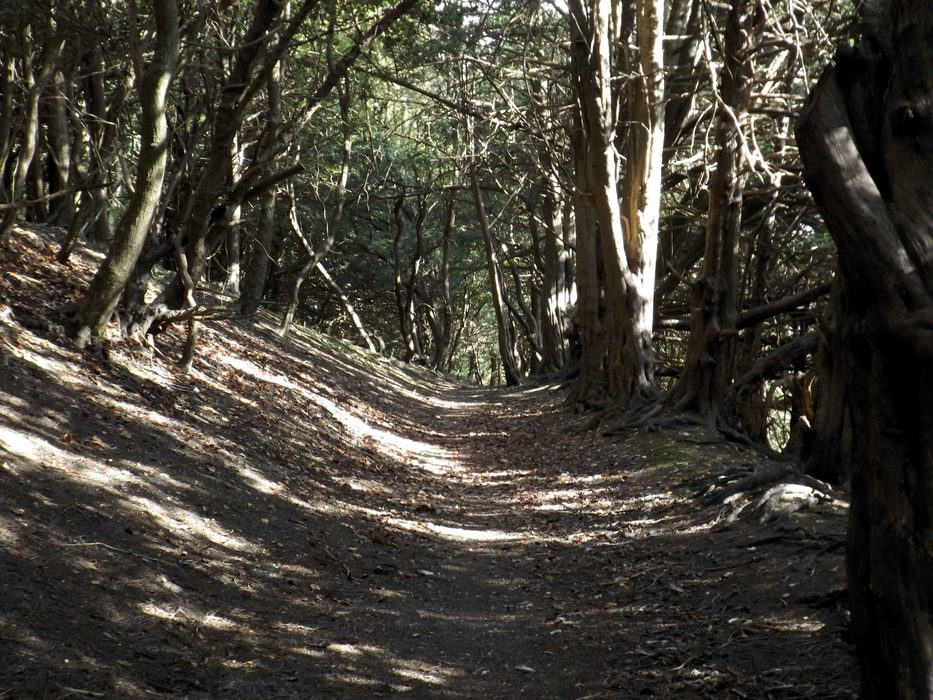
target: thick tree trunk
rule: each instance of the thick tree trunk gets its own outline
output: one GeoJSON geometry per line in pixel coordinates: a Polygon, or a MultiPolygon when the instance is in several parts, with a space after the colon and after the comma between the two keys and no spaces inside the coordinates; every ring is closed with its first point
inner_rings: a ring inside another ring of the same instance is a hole
{"type": "Polygon", "coordinates": [[[892,0],[862,5],[865,19],[870,20],[860,44],[837,55],[836,66],[825,71],[799,121],[797,137],[808,183],[839,250],[844,289],[834,310],[841,340],[839,369],[848,377],[847,410],[852,422],[851,447],[840,452],[851,459],[851,497],[848,545],[848,572],[853,635],[862,670],[862,697],[872,700],[933,698],[933,402],[933,212],[933,6],[919,0],[892,0]]]}
{"type": "Polygon", "coordinates": [[[576,115],[573,136],[574,164],[573,223],[576,252],[577,312],[568,334],[570,359],[578,363],[579,373],[574,392],[576,401],[584,404],[601,397],[605,390],[605,362],[606,346],[601,317],[599,235],[590,194],[590,176],[589,155],[580,115],[576,115]]]}
{"type": "Polygon", "coordinates": [[[178,11],[175,0],[153,0],[157,37],[154,55],[141,76],[139,89],[141,109],[140,137],[141,144],[136,177],[136,187],[127,210],[121,220],[112,245],[80,305],[73,336],[80,348],[101,338],[145,243],[153,217],[158,207],[166,167],[168,146],[168,129],[166,117],[167,96],[177,62],[179,47],[178,11]]]}
{"type": "Polygon", "coordinates": [[[620,160],[615,141],[619,124],[613,81],[613,47],[619,42],[613,35],[614,4],[606,0],[592,0],[584,7],[582,0],[569,2],[574,80],[586,138],[590,188],[598,227],[603,262],[608,346],[607,364],[610,395],[624,405],[654,392],[652,335],[655,274],[660,196],[661,156],[663,145],[663,59],[661,50],[663,1],[641,0],[635,3],[638,25],[638,73],[629,86],[631,98],[629,118],[635,126],[630,130],[622,206],[619,200],[620,160]]]}
{"type": "Polygon", "coordinates": [[[621,316],[621,346],[614,354],[623,356],[622,363],[615,375],[610,364],[610,380],[615,395],[626,401],[655,394],[654,357],[652,340],[661,197],[661,186],[665,123],[665,96],[663,34],[665,0],[634,0],[638,49],[633,81],[629,89],[629,119],[632,124],[627,139],[626,168],[622,191],[622,215],[625,263],[631,275],[631,284],[619,309],[621,316]]]}

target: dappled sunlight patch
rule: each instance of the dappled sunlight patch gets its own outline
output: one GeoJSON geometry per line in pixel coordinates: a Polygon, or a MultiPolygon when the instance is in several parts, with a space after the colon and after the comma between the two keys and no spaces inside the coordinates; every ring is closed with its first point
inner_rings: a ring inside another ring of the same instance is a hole
{"type": "Polygon", "coordinates": [[[566,488],[568,489],[555,489],[538,492],[535,497],[538,502],[534,509],[540,511],[554,511],[583,510],[601,512],[608,512],[614,502],[609,499],[594,500],[599,496],[607,493],[608,489],[604,488],[584,489],[566,488]]]}
{"type": "Polygon", "coordinates": [[[532,536],[528,533],[512,532],[490,529],[475,529],[455,527],[437,524],[427,521],[416,521],[397,518],[387,517],[386,521],[401,529],[416,532],[427,532],[444,539],[454,542],[511,542],[527,540],[532,536]]]}
{"type": "Polygon", "coordinates": [[[0,449],[11,455],[25,459],[31,462],[39,462],[49,453],[50,447],[46,441],[19,431],[0,425],[0,449]]]}
{"type": "Polygon", "coordinates": [[[826,625],[820,620],[811,618],[807,616],[796,618],[764,617],[755,623],[756,626],[765,626],[773,630],[783,632],[810,634],[818,632],[824,629],[826,625]]]}
{"type": "Polygon", "coordinates": [[[160,604],[150,601],[141,603],[138,607],[139,611],[145,615],[167,621],[174,621],[181,620],[187,623],[193,623],[199,626],[217,630],[227,631],[236,630],[243,631],[243,626],[239,623],[217,614],[215,611],[201,612],[188,607],[174,604],[160,604]]]}
{"type": "Polygon", "coordinates": [[[218,545],[243,552],[257,553],[259,549],[256,545],[224,530],[213,520],[199,515],[187,509],[179,507],[167,507],[149,498],[133,496],[126,499],[138,509],[139,513],[147,516],[160,525],[189,538],[193,539],[199,537],[218,545]]]}
{"type": "Polygon", "coordinates": [[[455,452],[441,446],[405,437],[393,431],[378,427],[320,393],[315,393],[295,383],[286,376],[266,371],[251,361],[228,355],[221,360],[233,369],[250,375],[260,381],[276,385],[296,394],[325,412],[340,424],[353,440],[365,442],[375,448],[382,456],[404,463],[413,465],[433,475],[444,475],[461,469],[455,452]]]}
{"type": "Polygon", "coordinates": [[[17,524],[12,517],[0,516],[0,545],[6,549],[11,550],[17,546],[21,536],[16,532],[19,528],[17,524]]]}
{"type": "MultiPolygon", "coordinates": [[[[325,652],[346,658],[357,665],[352,668],[334,674],[334,678],[353,679],[354,684],[371,685],[373,681],[363,674],[362,665],[376,661],[380,667],[386,667],[394,676],[409,682],[413,681],[430,686],[445,686],[453,680],[467,675],[462,669],[445,664],[400,656],[378,646],[367,644],[339,643],[330,643],[324,648],[325,652]]],[[[396,688],[397,691],[412,690],[412,688],[396,688]]]]}
{"type": "Polygon", "coordinates": [[[476,542],[510,542],[527,540],[532,536],[528,533],[522,532],[511,532],[493,529],[464,528],[438,524],[426,519],[403,518],[392,512],[347,504],[344,507],[370,516],[387,525],[409,532],[433,536],[453,542],[465,543],[476,542]]]}
{"type": "MultiPolygon", "coordinates": [[[[94,484],[114,490],[127,485],[141,483],[140,478],[118,463],[105,463],[80,456],[52,444],[44,438],[0,425],[0,449],[15,457],[22,458],[30,469],[41,468],[55,469],[64,473],[66,477],[83,484],[94,484]]],[[[25,466],[21,463],[17,468],[21,469],[25,466]]]]}
{"type": "Polygon", "coordinates": [[[265,476],[255,469],[247,465],[242,465],[237,468],[237,472],[249,483],[252,488],[262,493],[273,495],[281,494],[286,489],[282,484],[269,480],[265,476]]]}

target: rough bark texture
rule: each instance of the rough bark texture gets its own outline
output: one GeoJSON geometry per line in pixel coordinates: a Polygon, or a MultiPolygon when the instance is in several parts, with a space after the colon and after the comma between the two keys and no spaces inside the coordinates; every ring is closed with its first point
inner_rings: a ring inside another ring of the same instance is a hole
{"type": "Polygon", "coordinates": [[[638,20],[638,60],[630,87],[631,98],[628,117],[633,124],[628,135],[629,144],[622,203],[618,195],[621,161],[615,142],[620,124],[615,108],[618,89],[613,87],[614,45],[619,43],[613,33],[619,29],[613,18],[619,8],[607,0],[593,0],[585,5],[579,0],[570,3],[574,78],[586,141],[589,183],[605,269],[605,291],[609,390],[613,398],[624,405],[654,390],[652,343],[653,309],[664,122],[661,30],[664,3],[642,0],[634,4],[638,20]]]}
{"type": "Polygon", "coordinates": [[[591,193],[591,159],[582,108],[584,82],[589,61],[588,34],[588,18],[581,3],[573,2],[571,6],[571,64],[576,95],[578,102],[571,136],[574,156],[574,185],[573,200],[578,303],[575,328],[571,329],[571,358],[578,360],[579,370],[575,391],[577,401],[585,402],[599,394],[604,384],[603,375],[605,352],[605,341],[602,329],[600,309],[599,234],[596,224],[591,193]],[[573,357],[578,349],[579,357],[573,357]]]}
{"type": "Polygon", "coordinates": [[[750,56],[761,21],[757,4],[748,0],[733,0],[728,18],[725,39],[725,57],[716,126],[718,151],[715,170],[710,180],[708,214],[703,269],[692,291],[692,326],[684,372],[671,394],[678,409],[695,410],[714,425],[719,422],[722,399],[734,377],[737,334],[737,296],[736,259],[742,220],[742,206],[745,174],[745,162],[740,131],[747,116],[751,98],[750,82],[752,67],[750,56]]]}
{"type": "Polygon", "coordinates": [[[933,374],[933,256],[933,40],[933,6],[917,0],[866,3],[862,9],[867,25],[861,43],[837,56],[836,66],[826,70],[801,116],[797,137],[809,185],[839,250],[844,287],[834,310],[839,327],[839,344],[832,349],[849,384],[845,399],[852,424],[849,446],[852,500],[848,546],[848,571],[853,635],[862,670],[863,698],[933,698],[933,516],[933,374]]]}
{"type": "Polygon", "coordinates": [[[178,11],[174,0],[154,0],[157,39],[153,57],[140,79],[141,123],[140,127],[141,145],[137,168],[135,188],[127,210],[120,222],[112,246],[94,278],[80,308],[74,333],[79,347],[94,342],[101,336],[118,302],[142,249],[159,202],[167,162],[168,132],[166,117],[167,96],[178,58],[179,44],[178,11]]]}

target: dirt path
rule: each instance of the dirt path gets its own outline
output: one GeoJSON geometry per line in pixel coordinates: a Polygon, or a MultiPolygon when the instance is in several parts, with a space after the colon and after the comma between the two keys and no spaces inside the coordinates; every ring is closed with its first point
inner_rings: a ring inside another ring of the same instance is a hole
{"type": "MultiPolygon", "coordinates": [[[[43,236],[23,234],[0,260],[0,698],[118,697],[123,698],[643,698],[854,698],[857,680],[835,591],[843,585],[841,534],[845,515],[829,506],[763,526],[752,516],[724,522],[718,505],[703,505],[694,494],[720,476],[762,467],[759,456],[718,443],[698,431],[631,436],[617,444],[580,429],[583,418],[566,413],[556,386],[497,391],[465,388],[311,335],[297,334],[285,342],[263,327],[231,324],[207,328],[197,369],[188,377],[177,374],[171,361],[120,346],[96,356],[76,354],[60,336],[58,307],[75,294],[76,277],[58,267],[43,236]]],[[[180,339],[169,336],[161,351],[176,354],[180,339]]]]}

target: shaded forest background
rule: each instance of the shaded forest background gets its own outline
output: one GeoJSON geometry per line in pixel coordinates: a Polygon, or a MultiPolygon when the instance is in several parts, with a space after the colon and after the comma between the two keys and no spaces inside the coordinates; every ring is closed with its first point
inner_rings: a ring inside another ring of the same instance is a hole
{"type": "MultiPolygon", "coordinates": [[[[134,226],[147,177],[145,79],[160,55],[173,53],[157,111],[166,131],[160,184],[125,283],[79,315],[88,342],[99,338],[115,304],[125,333],[143,341],[173,321],[253,313],[261,303],[281,315],[284,328],[294,320],[480,383],[513,382],[533,374],[577,371],[594,333],[608,336],[606,264],[596,259],[596,329],[578,317],[579,228],[596,226],[576,212],[577,162],[591,152],[576,104],[586,66],[573,68],[568,58],[571,35],[567,9],[547,3],[241,3],[216,5],[160,3],[115,9],[101,2],[50,4],[41,18],[16,2],[5,7],[2,139],[6,234],[17,216],[66,227],[60,259],[80,236],[105,244],[134,226]],[[159,6],[173,5],[173,29],[159,27],[159,6]],[[178,32],[167,50],[163,34],[178,32]]],[[[724,422],[759,442],[783,450],[800,418],[813,421],[811,360],[834,266],[831,241],[801,181],[799,162],[790,131],[812,80],[853,20],[848,3],[716,6],[680,1],[665,9],[663,163],[653,308],[655,376],[663,389],[684,372],[694,288],[715,274],[705,257],[711,182],[722,143],[737,139],[740,159],[729,196],[740,205],[729,247],[732,269],[720,274],[727,319],[720,333],[729,346],[719,390],[728,406],[724,422]],[[727,27],[740,12],[757,14],[742,67],[725,66],[727,27]],[[747,73],[739,104],[722,90],[725,70],[747,73]]],[[[627,115],[634,90],[635,47],[614,54],[610,105],[620,184],[628,135],[640,128],[627,115]]],[[[605,369],[587,375],[580,402],[598,406],[612,394],[605,369]]],[[[633,41],[634,18],[619,16],[612,31],[633,41]]],[[[795,435],[792,449],[805,449],[806,435],[795,435]]]]}
{"type": "MultiPolygon", "coordinates": [[[[871,529],[877,509],[855,508],[865,526],[849,539],[871,552],[928,529],[928,500],[927,437],[902,453],[859,441],[871,430],[929,434],[927,418],[901,415],[899,406],[925,399],[922,389],[898,393],[905,365],[923,372],[929,358],[926,219],[922,169],[903,167],[930,154],[929,80],[922,60],[932,24],[918,2],[698,0],[374,2],[307,0],[206,3],[199,0],[7,2],[0,2],[0,244],[6,244],[18,219],[61,226],[59,260],[66,263],[76,242],[85,238],[107,253],[86,293],[68,308],[67,331],[80,348],[103,348],[120,337],[158,350],[164,329],[182,323],[188,339],[179,362],[189,369],[196,360],[200,321],[249,316],[264,307],[279,316],[282,335],[296,322],[354,340],[370,349],[477,382],[517,384],[534,375],[570,380],[576,407],[593,410],[603,431],[689,420],[716,427],[727,437],[792,455],[816,478],[854,485],[910,522],[871,529]],[[834,61],[801,128],[809,130],[808,179],[831,226],[827,227],[807,189],[793,129],[815,80],[834,61]],[[854,195],[852,170],[823,107],[838,103],[870,196],[854,195]],[[858,455],[886,465],[904,458],[911,466],[892,494],[877,496],[877,474],[858,455]],[[894,397],[877,416],[858,413],[875,395],[850,391],[865,376],[864,385],[894,397]],[[873,248],[846,243],[884,219],[892,235],[873,248]],[[890,330],[897,346],[876,352],[874,342],[890,330]]],[[[919,692],[929,685],[930,615],[922,611],[910,652],[883,675],[919,692]]],[[[925,536],[896,566],[922,579],[925,536]]],[[[907,610],[929,610],[930,587],[908,596],[907,610]]],[[[855,556],[850,574],[866,582],[874,562],[855,556]]],[[[884,605],[860,629],[867,635],[884,605]]]]}

